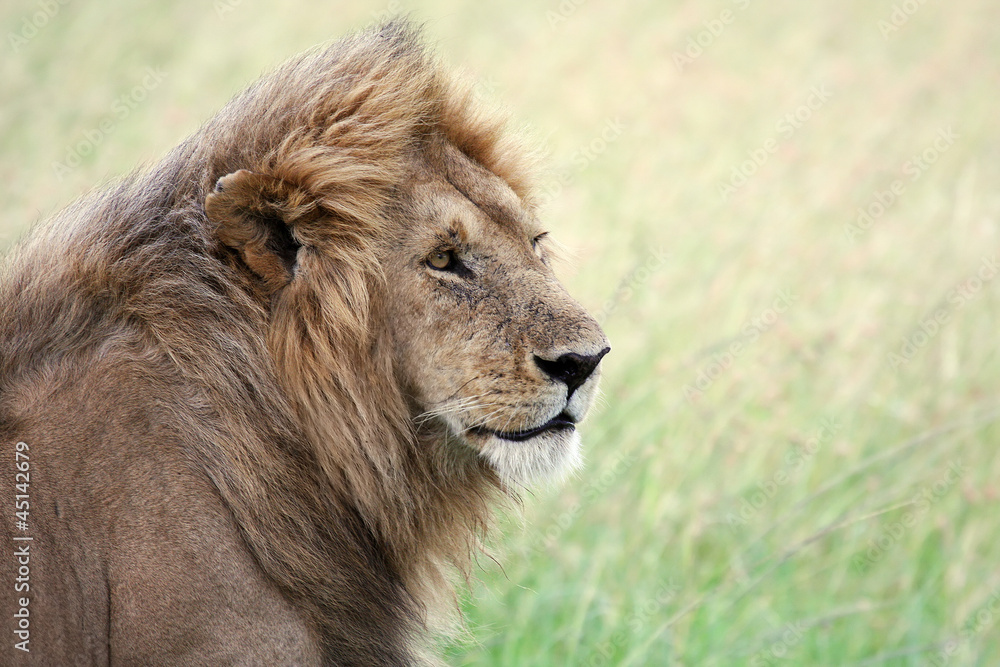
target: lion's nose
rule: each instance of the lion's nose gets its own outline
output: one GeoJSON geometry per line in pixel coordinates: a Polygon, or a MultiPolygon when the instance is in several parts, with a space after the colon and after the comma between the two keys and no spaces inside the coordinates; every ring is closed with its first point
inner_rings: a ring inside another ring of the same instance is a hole
{"type": "Polygon", "coordinates": [[[603,357],[610,351],[610,347],[606,347],[598,353],[593,355],[583,355],[575,353],[566,353],[553,360],[548,360],[534,354],[535,363],[545,374],[557,381],[563,382],[567,385],[569,397],[591,376],[603,357]]]}

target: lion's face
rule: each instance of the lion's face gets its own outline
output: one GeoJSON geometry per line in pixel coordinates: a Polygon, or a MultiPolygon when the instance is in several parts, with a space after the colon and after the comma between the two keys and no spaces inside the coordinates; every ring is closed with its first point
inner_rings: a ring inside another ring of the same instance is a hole
{"type": "Polygon", "coordinates": [[[399,242],[387,250],[384,265],[390,293],[389,306],[399,370],[421,421],[436,420],[445,426],[456,446],[468,447],[485,457],[504,480],[522,482],[551,476],[572,467],[579,459],[579,437],[574,425],[585,416],[596,395],[599,361],[611,349],[600,327],[555,278],[549,265],[546,234],[508,185],[446,144],[419,171],[407,191],[399,242]]]}
{"type": "MultiPolygon", "coordinates": [[[[384,332],[392,348],[397,387],[403,391],[417,426],[445,432],[448,446],[480,454],[507,483],[526,483],[571,469],[579,459],[579,438],[575,428],[595,398],[599,363],[610,347],[598,323],[568,294],[550,270],[546,235],[537,220],[506,182],[442,139],[412,158],[409,178],[395,187],[394,222],[380,232],[376,261],[386,290],[384,332]]],[[[343,227],[327,210],[338,202],[336,190],[326,208],[318,207],[303,189],[274,176],[241,170],[220,179],[206,201],[206,214],[216,223],[220,240],[237,251],[276,305],[276,321],[293,323],[273,327],[272,340],[293,395],[322,403],[338,389],[314,389],[300,379],[323,376],[323,364],[348,351],[343,342],[360,339],[363,331],[335,340],[320,333],[303,346],[294,331],[322,332],[324,320],[335,330],[344,326],[362,306],[366,291],[346,277],[351,271],[338,257],[358,238],[350,225],[343,227]]],[[[301,414],[326,414],[321,407],[301,410],[301,414]]]]}

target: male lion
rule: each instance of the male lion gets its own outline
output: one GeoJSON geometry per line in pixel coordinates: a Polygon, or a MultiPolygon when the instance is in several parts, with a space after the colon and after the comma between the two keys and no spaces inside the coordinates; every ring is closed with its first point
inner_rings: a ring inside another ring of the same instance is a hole
{"type": "Polygon", "coordinates": [[[473,108],[472,98],[449,80],[406,24],[392,24],[298,58],[251,87],[157,165],[74,204],[16,248],[0,275],[0,445],[3,459],[2,504],[4,656],[45,665],[405,665],[435,663],[427,641],[453,604],[448,571],[465,568],[496,498],[573,466],[579,457],[576,424],[594,398],[598,363],[609,348],[600,327],[554,279],[521,159],[498,125],[473,108]]]}

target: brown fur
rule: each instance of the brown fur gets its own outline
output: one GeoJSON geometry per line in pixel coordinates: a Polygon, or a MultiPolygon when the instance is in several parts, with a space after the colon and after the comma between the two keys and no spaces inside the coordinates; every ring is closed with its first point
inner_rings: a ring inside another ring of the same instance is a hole
{"type": "MultiPolygon", "coordinates": [[[[13,471],[15,442],[26,442],[31,463],[30,530],[14,530],[12,481],[0,482],[2,539],[31,534],[31,653],[14,655],[37,664],[268,664],[405,665],[434,661],[425,639],[452,607],[448,570],[464,571],[499,495],[515,493],[517,485],[564,469],[576,460],[575,432],[560,427],[515,443],[516,432],[530,430],[560,411],[581,418],[593,395],[596,373],[575,394],[544,365],[571,352],[599,360],[607,345],[601,330],[551,276],[531,204],[524,154],[439,68],[406,25],[393,24],[292,61],[247,90],[155,167],[80,201],[36,231],[14,251],[0,275],[0,458],[13,471]],[[442,250],[462,259],[468,273],[435,270],[423,259],[442,250]]],[[[20,603],[5,583],[3,617],[11,620],[20,603]]]]}

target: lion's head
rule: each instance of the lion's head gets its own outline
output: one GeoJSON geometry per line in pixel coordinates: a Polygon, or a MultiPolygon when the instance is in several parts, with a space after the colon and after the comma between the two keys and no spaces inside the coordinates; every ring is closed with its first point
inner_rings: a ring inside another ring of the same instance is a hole
{"type": "MultiPolygon", "coordinates": [[[[474,99],[427,62],[424,52],[402,47],[385,71],[354,55],[343,60],[368,66],[352,73],[350,110],[308,133],[289,137],[264,165],[222,175],[207,198],[206,210],[224,243],[237,250],[271,297],[273,307],[289,326],[273,337],[277,358],[295,360],[287,375],[311,413],[322,413],[323,379],[312,385],[302,382],[333,361],[336,366],[361,338],[370,348],[352,352],[364,358],[375,348],[390,356],[361,380],[374,380],[390,363],[393,379],[378,398],[389,404],[398,396],[415,432],[433,432],[445,444],[436,451],[457,461],[472,451],[508,483],[520,484],[558,475],[579,461],[579,437],[575,429],[595,398],[599,361],[611,349],[598,323],[570,296],[552,272],[548,237],[533,205],[517,150],[502,140],[499,125],[476,108],[474,99]],[[316,365],[303,368],[302,355],[316,365]]],[[[318,104],[308,106],[315,119],[318,104]]]]}

